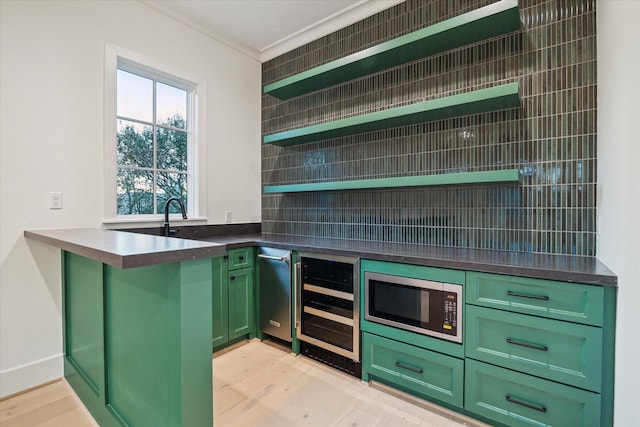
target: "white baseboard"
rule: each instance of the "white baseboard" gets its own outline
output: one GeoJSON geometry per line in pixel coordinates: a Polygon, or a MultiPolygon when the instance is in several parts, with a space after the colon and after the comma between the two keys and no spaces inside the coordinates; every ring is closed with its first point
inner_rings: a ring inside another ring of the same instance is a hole
{"type": "Polygon", "coordinates": [[[63,361],[63,355],[59,354],[9,369],[0,372],[0,398],[46,383],[64,376],[63,361]]]}

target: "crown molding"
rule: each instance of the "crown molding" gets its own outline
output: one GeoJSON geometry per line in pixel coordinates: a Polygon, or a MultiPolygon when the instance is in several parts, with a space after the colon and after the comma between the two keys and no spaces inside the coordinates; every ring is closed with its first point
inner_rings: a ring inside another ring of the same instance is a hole
{"type": "Polygon", "coordinates": [[[290,51],[341,29],[382,11],[405,1],[406,0],[361,0],[353,5],[325,18],[286,37],[266,47],[260,51],[259,61],[265,62],[290,51]]]}
{"type": "Polygon", "coordinates": [[[174,19],[228,47],[257,61],[262,63],[341,29],[352,24],[405,1],[406,0],[362,0],[349,7],[335,13],[276,42],[260,50],[254,48],[238,40],[210,30],[199,25],[188,19],[176,15],[168,8],[160,3],[149,0],[141,0],[142,3],[170,18],[174,19]]]}
{"type": "Polygon", "coordinates": [[[214,32],[209,29],[197,24],[191,20],[177,15],[169,8],[160,3],[149,0],[139,0],[144,4],[162,14],[187,26],[205,35],[226,46],[259,62],[260,62],[261,52],[258,50],[240,41],[222,34],[214,32]]]}

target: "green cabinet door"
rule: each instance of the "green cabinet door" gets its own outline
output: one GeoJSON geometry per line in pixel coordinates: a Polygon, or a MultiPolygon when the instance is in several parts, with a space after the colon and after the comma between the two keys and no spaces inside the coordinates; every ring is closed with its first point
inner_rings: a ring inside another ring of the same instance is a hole
{"type": "Polygon", "coordinates": [[[252,337],[255,332],[254,273],[253,248],[231,249],[226,257],[222,257],[214,262],[213,271],[213,326],[212,343],[213,351],[216,351],[244,336],[252,337]],[[239,269],[238,265],[249,265],[239,269]]]}
{"type": "Polygon", "coordinates": [[[229,333],[229,341],[254,332],[254,280],[253,275],[254,269],[251,267],[230,271],[228,279],[228,315],[229,323],[228,327],[229,333]]]}
{"type": "Polygon", "coordinates": [[[228,278],[227,267],[228,261],[223,256],[214,260],[213,267],[213,273],[212,292],[213,290],[212,309],[213,324],[212,345],[215,349],[229,341],[228,302],[228,278]]]}

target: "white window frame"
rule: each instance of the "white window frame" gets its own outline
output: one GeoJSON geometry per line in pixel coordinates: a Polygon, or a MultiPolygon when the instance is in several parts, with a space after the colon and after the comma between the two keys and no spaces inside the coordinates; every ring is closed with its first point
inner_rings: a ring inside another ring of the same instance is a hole
{"type": "MultiPolygon", "coordinates": [[[[206,97],[206,85],[199,79],[187,75],[184,70],[176,70],[172,64],[148,58],[123,48],[107,44],[105,51],[105,81],[104,93],[105,103],[103,128],[104,133],[104,214],[103,224],[109,228],[156,225],[164,221],[164,214],[128,215],[117,215],[117,71],[119,67],[128,72],[157,79],[163,83],[191,89],[187,109],[189,133],[187,159],[189,172],[187,209],[190,222],[199,222],[206,224],[208,219],[200,213],[200,206],[206,206],[206,194],[203,190],[206,178],[205,174],[206,144],[204,144],[204,129],[200,115],[204,109],[203,101],[206,97]]],[[[172,220],[184,221],[179,214],[169,214],[172,220]]]]}

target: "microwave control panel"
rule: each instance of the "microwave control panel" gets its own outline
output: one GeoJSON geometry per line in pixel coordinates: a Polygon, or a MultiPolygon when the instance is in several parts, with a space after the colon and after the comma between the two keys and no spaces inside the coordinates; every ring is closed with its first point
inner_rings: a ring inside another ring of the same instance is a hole
{"type": "Polygon", "coordinates": [[[457,333],[458,304],[457,297],[457,293],[445,291],[443,297],[444,312],[443,315],[443,333],[449,335],[456,335],[457,333]]]}

